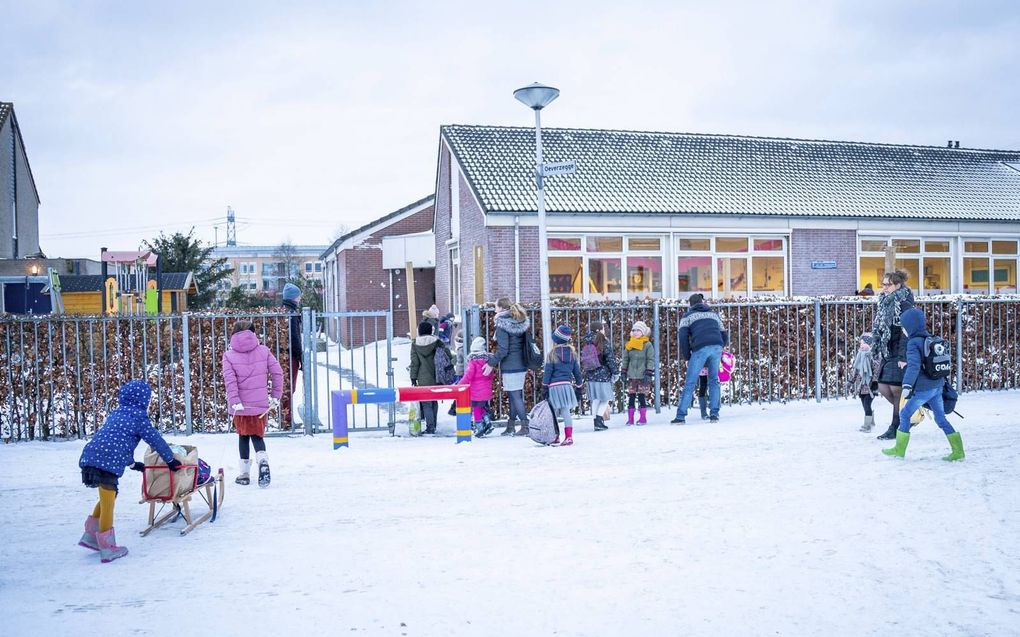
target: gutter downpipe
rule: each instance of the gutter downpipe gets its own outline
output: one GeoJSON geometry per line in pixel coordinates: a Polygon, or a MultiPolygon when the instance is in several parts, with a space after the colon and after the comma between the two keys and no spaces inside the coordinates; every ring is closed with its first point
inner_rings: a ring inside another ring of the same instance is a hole
{"type": "Polygon", "coordinates": [[[515,284],[515,292],[514,296],[515,302],[520,302],[520,270],[519,247],[519,215],[514,215],[514,262],[515,284]]]}

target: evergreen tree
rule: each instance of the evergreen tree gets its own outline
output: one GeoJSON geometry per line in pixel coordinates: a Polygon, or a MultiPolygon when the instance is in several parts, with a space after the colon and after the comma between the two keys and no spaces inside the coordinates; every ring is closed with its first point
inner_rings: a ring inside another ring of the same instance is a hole
{"type": "Polygon", "coordinates": [[[162,231],[156,239],[146,242],[147,247],[160,254],[162,272],[193,272],[199,293],[189,297],[188,306],[194,309],[210,308],[215,302],[219,282],[234,272],[227,264],[227,258],[211,258],[214,246],[205,246],[200,239],[194,238],[194,227],[185,235],[179,232],[168,237],[162,231]]]}

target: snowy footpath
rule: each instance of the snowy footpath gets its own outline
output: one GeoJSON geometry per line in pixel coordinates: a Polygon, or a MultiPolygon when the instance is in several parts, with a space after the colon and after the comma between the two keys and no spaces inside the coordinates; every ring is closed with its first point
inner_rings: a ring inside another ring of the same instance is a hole
{"type": "MultiPolygon", "coordinates": [[[[1020,626],[1020,391],[963,395],[959,407],[967,460],[946,464],[947,440],[930,421],[916,428],[905,460],[888,459],[878,451],[889,444],[857,431],[862,418],[857,401],[743,406],[722,411],[722,422],[669,426],[670,411],[654,416],[647,427],[625,427],[615,415],[607,432],[594,433],[589,418],[579,421],[573,448],[538,447],[528,440],[494,437],[457,445],[451,437],[413,439],[366,433],[353,435],[350,448],[333,452],[328,435],[268,440],[274,483],[266,490],[232,484],[237,467],[235,435],[201,435],[187,439],[214,468],[224,467],[229,481],[220,519],[181,538],[181,522],[140,539],[147,507],[139,504],[140,475],[126,472],[116,512],[118,538],[131,554],[109,565],[76,544],[97,492],[81,486],[77,464],[82,442],[0,445],[0,635],[267,635],[622,635],[896,635],[1019,635],[1020,626]]],[[[879,421],[888,422],[890,407],[879,399],[879,421]]]]}

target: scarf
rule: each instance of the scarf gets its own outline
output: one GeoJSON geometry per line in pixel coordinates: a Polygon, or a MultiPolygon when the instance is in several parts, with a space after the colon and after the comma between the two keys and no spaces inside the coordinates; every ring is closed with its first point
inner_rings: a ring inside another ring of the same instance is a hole
{"type": "Polygon", "coordinates": [[[865,388],[870,388],[872,380],[872,360],[870,350],[859,350],[857,353],[853,362],[853,367],[861,379],[861,386],[865,388]]]}
{"type": "Polygon", "coordinates": [[[644,346],[649,342],[649,338],[647,336],[643,336],[638,338],[631,337],[627,342],[624,349],[631,350],[643,350],[644,346]]]}
{"type": "Polygon", "coordinates": [[[878,307],[872,332],[875,344],[872,349],[873,355],[882,361],[890,355],[888,347],[894,329],[900,329],[900,314],[904,305],[914,305],[914,296],[908,287],[904,286],[891,293],[882,293],[878,299],[878,307]]]}

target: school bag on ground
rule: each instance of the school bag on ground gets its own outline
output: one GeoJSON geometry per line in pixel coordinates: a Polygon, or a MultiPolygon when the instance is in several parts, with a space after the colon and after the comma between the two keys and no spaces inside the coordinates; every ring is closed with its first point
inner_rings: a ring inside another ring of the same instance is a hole
{"type": "Polygon", "coordinates": [[[945,340],[937,336],[929,336],[924,339],[922,369],[926,376],[933,379],[948,378],[952,370],[952,358],[949,345],[945,340]]]}
{"type": "Polygon", "coordinates": [[[444,347],[437,347],[435,350],[434,360],[435,368],[435,377],[438,385],[451,385],[455,382],[456,378],[455,366],[448,350],[444,347]]]}
{"type": "Polygon", "coordinates": [[[597,347],[594,343],[587,343],[582,348],[580,356],[580,367],[583,372],[589,372],[601,366],[601,362],[597,347]]]}
{"type": "Polygon", "coordinates": [[[545,445],[553,443],[556,439],[558,435],[558,429],[554,413],[548,402],[544,400],[535,405],[529,414],[528,433],[529,438],[538,443],[545,445]]]}

